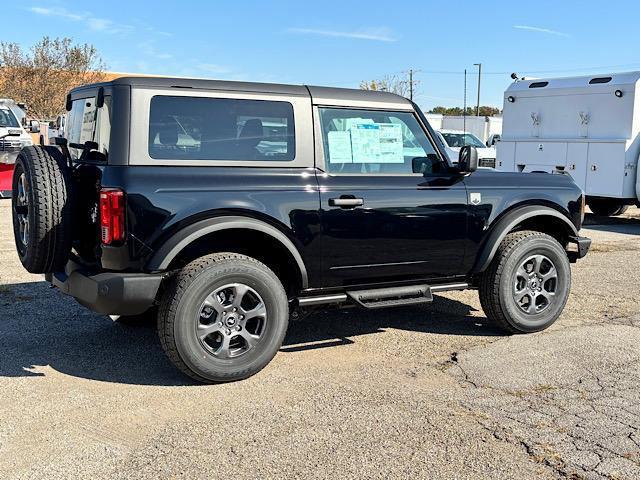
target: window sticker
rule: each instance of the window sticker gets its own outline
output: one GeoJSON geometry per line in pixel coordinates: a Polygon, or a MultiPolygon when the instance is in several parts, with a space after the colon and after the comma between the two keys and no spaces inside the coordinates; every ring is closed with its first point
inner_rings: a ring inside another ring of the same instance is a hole
{"type": "Polygon", "coordinates": [[[354,163],[377,163],[380,155],[380,125],[373,123],[360,123],[351,125],[352,154],[354,163]]]}
{"type": "Polygon", "coordinates": [[[403,144],[403,140],[402,129],[400,125],[391,123],[381,124],[376,124],[380,127],[379,140],[379,149],[380,151],[378,161],[380,163],[404,163],[403,144]]]}
{"type": "Polygon", "coordinates": [[[329,163],[353,163],[351,140],[351,133],[348,131],[330,131],[328,134],[329,156],[329,163]]]}

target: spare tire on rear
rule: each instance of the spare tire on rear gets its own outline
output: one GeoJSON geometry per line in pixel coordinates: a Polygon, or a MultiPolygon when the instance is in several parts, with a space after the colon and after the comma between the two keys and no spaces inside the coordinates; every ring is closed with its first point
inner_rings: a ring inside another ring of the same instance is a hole
{"type": "Polygon", "coordinates": [[[61,152],[55,146],[32,146],[23,148],[17,158],[12,181],[12,201],[13,227],[16,246],[21,263],[30,273],[46,273],[62,270],[70,255],[72,237],[71,198],[71,186],[69,169],[61,152]]]}

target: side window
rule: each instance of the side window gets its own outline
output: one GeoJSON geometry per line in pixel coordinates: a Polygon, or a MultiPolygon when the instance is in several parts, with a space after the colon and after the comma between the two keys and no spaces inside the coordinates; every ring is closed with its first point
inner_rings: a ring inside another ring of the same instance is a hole
{"type": "Polygon", "coordinates": [[[148,149],[150,157],[155,159],[186,160],[225,160],[290,161],[295,159],[295,136],[293,106],[290,102],[197,97],[155,96],[151,100],[148,149]]]}
{"type": "Polygon", "coordinates": [[[333,173],[394,174],[431,173],[441,169],[440,161],[432,145],[412,113],[402,112],[341,109],[337,108],[320,108],[320,114],[323,136],[326,171],[333,173]]]}

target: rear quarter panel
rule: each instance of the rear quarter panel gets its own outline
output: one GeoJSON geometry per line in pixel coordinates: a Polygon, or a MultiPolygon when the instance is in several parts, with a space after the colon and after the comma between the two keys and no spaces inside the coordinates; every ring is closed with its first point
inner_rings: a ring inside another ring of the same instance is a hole
{"type": "Polygon", "coordinates": [[[133,262],[138,261],[143,266],[154,252],[175,233],[186,226],[202,219],[226,215],[242,215],[264,221],[282,231],[297,247],[305,263],[308,272],[310,285],[316,284],[319,278],[320,260],[318,236],[319,230],[319,196],[314,170],[301,168],[202,167],[138,166],[119,167],[111,166],[104,168],[102,186],[122,188],[127,194],[127,223],[129,256],[133,262]]]}

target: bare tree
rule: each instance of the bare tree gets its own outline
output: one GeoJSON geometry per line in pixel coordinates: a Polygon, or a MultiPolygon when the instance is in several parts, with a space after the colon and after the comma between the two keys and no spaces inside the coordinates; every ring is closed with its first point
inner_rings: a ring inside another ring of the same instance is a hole
{"type": "MultiPolygon", "coordinates": [[[[360,89],[366,90],[385,91],[397,94],[405,97],[409,97],[411,89],[410,79],[395,75],[388,75],[378,80],[364,81],[360,82],[360,89]]],[[[418,82],[414,81],[414,86],[418,82]]]]}
{"type": "Polygon", "coordinates": [[[95,47],[89,44],[74,44],[70,38],[50,38],[46,36],[26,51],[18,43],[0,42],[0,97],[7,97],[27,104],[30,116],[41,119],[51,119],[64,111],[66,94],[71,89],[83,84],[103,81],[105,77],[104,70],[105,66],[95,47]]]}

